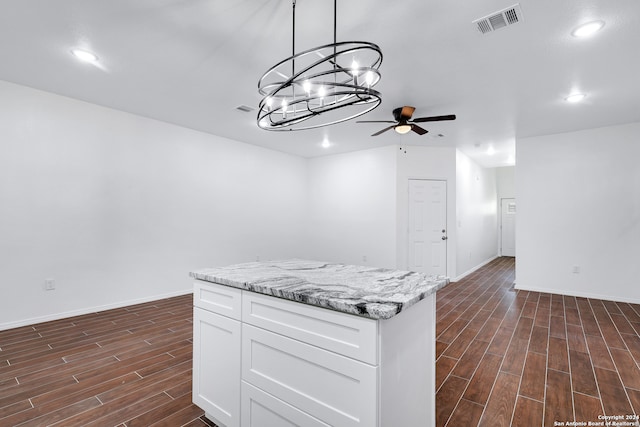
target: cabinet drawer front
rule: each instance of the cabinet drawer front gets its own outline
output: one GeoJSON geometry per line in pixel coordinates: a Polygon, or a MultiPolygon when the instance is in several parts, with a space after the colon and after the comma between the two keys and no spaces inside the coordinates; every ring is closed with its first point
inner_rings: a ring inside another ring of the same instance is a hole
{"type": "Polygon", "coordinates": [[[242,328],[242,379],[320,420],[330,425],[348,427],[377,425],[377,368],[367,364],[243,323],[242,328]]]}
{"type": "Polygon", "coordinates": [[[311,427],[331,427],[331,426],[305,413],[251,385],[243,381],[242,384],[242,410],[241,423],[242,427],[264,427],[268,426],[287,427],[296,427],[300,426],[311,427]]]}
{"type": "Polygon", "coordinates": [[[215,314],[196,307],[194,311],[193,382],[193,402],[205,411],[208,416],[228,427],[240,427],[240,383],[241,368],[240,363],[241,325],[239,321],[215,314]]]}
{"type": "Polygon", "coordinates": [[[378,324],[376,320],[364,318],[304,304],[244,291],[243,296],[243,322],[250,324],[344,355],[374,365],[378,364],[377,343],[377,332],[378,324]]]}
{"type": "Polygon", "coordinates": [[[239,289],[213,283],[202,281],[196,281],[194,284],[194,306],[238,320],[241,320],[242,291],[239,289]]]}

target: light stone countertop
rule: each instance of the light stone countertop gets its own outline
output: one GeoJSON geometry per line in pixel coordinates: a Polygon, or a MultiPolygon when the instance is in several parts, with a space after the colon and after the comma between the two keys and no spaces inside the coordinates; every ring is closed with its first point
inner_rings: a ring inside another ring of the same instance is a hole
{"type": "Polygon", "coordinates": [[[429,276],[422,273],[370,267],[296,259],[274,261],[243,263],[223,267],[202,269],[190,272],[190,276],[197,279],[338,311],[375,319],[388,319],[447,285],[450,279],[442,276],[429,276]]]}

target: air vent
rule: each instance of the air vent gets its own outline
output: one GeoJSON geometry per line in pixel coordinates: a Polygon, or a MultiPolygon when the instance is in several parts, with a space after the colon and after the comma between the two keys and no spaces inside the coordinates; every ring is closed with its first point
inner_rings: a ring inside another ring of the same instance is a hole
{"type": "Polygon", "coordinates": [[[520,4],[516,4],[509,7],[481,18],[473,21],[473,23],[481,34],[486,34],[522,21],[523,17],[520,4]]]}
{"type": "Polygon", "coordinates": [[[240,111],[248,113],[254,110],[255,109],[249,106],[243,104],[236,107],[236,109],[240,111]]]}

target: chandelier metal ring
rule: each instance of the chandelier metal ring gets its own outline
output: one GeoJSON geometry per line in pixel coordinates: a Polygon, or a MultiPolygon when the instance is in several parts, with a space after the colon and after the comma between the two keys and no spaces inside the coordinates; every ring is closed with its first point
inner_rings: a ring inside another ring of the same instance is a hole
{"type": "Polygon", "coordinates": [[[311,129],[343,122],[360,116],[376,108],[381,102],[381,93],[372,88],[380,81],[381,76],[379,70],[383,56],[378,45],[368,42],[357,41],[335,42],[335,6],[334,10],[334,42],[295,54],[295,0],[294,2],[294,38],[292,55],[276,64],[264,73],[258,82],[258,91],[263,97],[259,104],[257,119],[259,128],[270,130],[296,130],[311,129]]]}

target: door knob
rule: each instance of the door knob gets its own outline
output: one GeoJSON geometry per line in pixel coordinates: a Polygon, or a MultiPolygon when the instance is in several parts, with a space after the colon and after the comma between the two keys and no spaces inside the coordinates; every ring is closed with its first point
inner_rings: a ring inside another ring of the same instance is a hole
{"type": "Polygon", "coordinates": [[[442,233],[445,233],[447,231],[444,229],[442,229],[442,233]]]}
{"type": "Polygon", "coordinates": [[[448,239],[447,236],[442,236],[442,240],[447,240],[448,239]]]}

